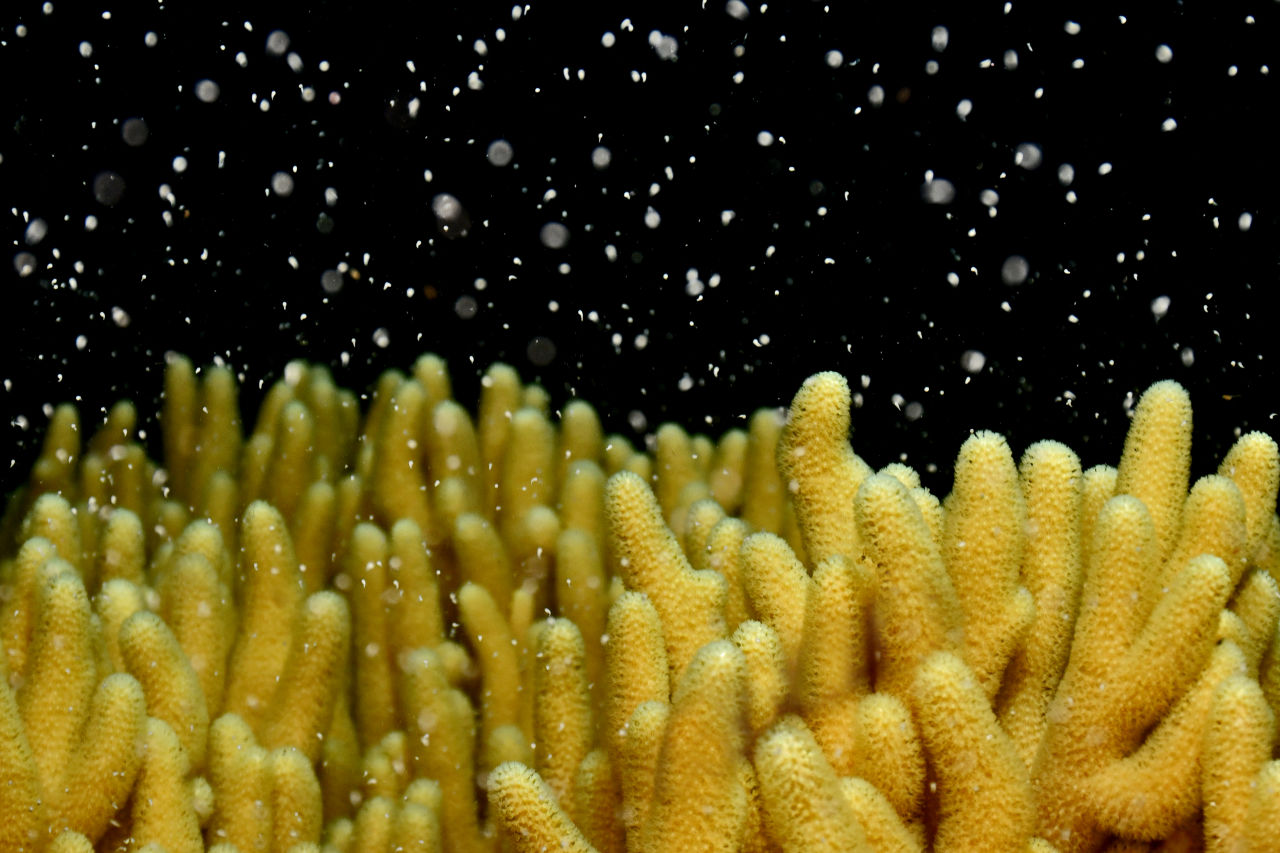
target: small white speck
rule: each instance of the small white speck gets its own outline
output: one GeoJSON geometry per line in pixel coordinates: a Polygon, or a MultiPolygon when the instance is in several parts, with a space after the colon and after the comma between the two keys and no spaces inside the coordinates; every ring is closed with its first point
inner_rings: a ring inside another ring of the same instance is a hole
{"type": "Polygon", "coordinates": [[[201,102],[208,103],[213,103],[220,97],[220,86],[215,81],[208,79],[202,79],[196,83],[194,89],[196,96],[201,102]]]}
{"type": "Polygon", "coordinates": [[[268,53],[274,56],[283,56],[290,46],[291,39],[287,33],[281,30],[275,30],[269,33],[266,43],[266,49],[268,53]]]}
{"type": "Polygon", "coordinates": [[[1020,255],[1010,255],[1003,263],[1001,267],[1001,279],[1007,285],[1019,285],[1025,282],[1029,274],[1029,264],[1026,258],[1020,255]]]}
{"type": "Polygon", "coordinates": [[[926,202],[930,204],[943,205],[950,204],[954,199],[956,192],[954,185],[951,181],[942,178],[938,178],[929,173],[922,188],[922,194],[926,202]]]}
{"type": "Polygon", "coordinates": [[[1015,150],[1015,154],[1014,158],[1015,164],[1029,171],[1037,169],[1041,165],[1043,157],[1042,152],[1039,146],[1033,143],[1021,143],[1015,150]]]}
{"type": "Polygon", "coordinates": [[[512,145],[505,139],[497,139],[490,144],[486,152],[486,156],[488,160],[493,166],[504,167],[508,165],[512,162],[514,155],[514,150],[512,145]]]}
{"type": "Polygon", "coordinates": [[[294,189],[294,180],[292,176],[286,172],[278,171],[271,176],[271,189],[277,196],[284,197],[291,195],[294,189]]]}

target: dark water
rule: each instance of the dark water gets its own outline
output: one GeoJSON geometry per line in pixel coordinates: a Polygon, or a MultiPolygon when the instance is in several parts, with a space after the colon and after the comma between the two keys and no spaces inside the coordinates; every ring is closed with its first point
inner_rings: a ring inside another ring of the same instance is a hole
{"type": "Polygon", "coordinates": [[[88,422],[121,395],[136,401],[153,434],[165,352],[226,362],[243,374],[248,406],[295,356],[329,364],[341,383],[366,389],[379,372],[432,350],[449,359],[461,399],[473,399],[482,368],[501,358],[547,386],[557,403],[575,394],[597,403],[609,427],[636,436],[669,419],[717,434],[760,406],[784,404],[806,374],[839,369],[861,391],[854,445],[874,466],[904,458],[944,492],[954,451],[971,428],[1004,430],[1017,451],[1042,436],[1068,440],[1089,464],[1117,459],[1131,395],[1168,376],[1190,387],[1197,410],[1196,471],[1209,471],[1239,429],[1274,429],[1277,335],[1271,302],[1279,258],[1274,146],[1263,130],[1277,101],[1279,10],[1274,3],[1085,16],[1079,4],[894,4],[696,4],[601,4],[586,13],[563,4],[312,4],[309,13],[261,13],[258,4],[44,4],[23,0],[1,13],[0,183],[9,256],[0,285],[4,492],[23,479],[52,403],[78,401],[88,422]]]}

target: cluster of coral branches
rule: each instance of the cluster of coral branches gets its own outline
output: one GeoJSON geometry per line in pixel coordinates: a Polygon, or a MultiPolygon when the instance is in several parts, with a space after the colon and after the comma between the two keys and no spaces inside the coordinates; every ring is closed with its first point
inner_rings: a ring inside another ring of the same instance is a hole
{"type": "Polygon", "coordinates": [[[336,851],[627,851],[1000,851],[1273,850],[1280,833],[1280,777],[1274,717],[1280,706],[1278,446],[1262,433],[1241,436],[1216,473],[1190,485],[1191,401],[1176,383],[1155,384],[1138,404],[1119,466],[1084,469],[1071,449],[1050,441],[1030,446],[1017,464],[1002,436],[976,432],[960,448],[952,494],[940,502],[900,463],[874,471],[849,447],[849,387],[837,374],[817,374],[801,387],[787,415],[766,409],[716,441],[663,425],[645,450],[603,433],[596,412],[579,400],[552,412],[547,395],[501,364],[488,370],[475,418],[455,402],[444,363],[430,355],[378,382],[366,411],[321,368],[294,363],[268,394],[251,433],[242,429],[234,375],[171,358],[163,397],[163,466],[146,459],[133,406],[119,403],[86,441],[73,407],[58,407],[28,485],[12,498],[0,534],[0,851],[336,851]]]}

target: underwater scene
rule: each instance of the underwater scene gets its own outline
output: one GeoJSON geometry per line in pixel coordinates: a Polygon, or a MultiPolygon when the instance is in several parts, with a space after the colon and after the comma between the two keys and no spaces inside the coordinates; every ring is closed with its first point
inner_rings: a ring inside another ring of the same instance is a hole
{"type": "Polygon", "coordinates": [[[1273,396],[1280,352],[1269,324],[1279,245],[1269,127],[1280,16],[1273,3],[1110,8],[1011,2],[920,4],[689,2],[627,8],[626,4],[88,4],[21,0],[0,11],[0,184],[9,257],[0,294],[4,449],[0,549],[0,851],[1001,851],[1274,850],[1280,834],[1280,452],[1273,396]]]}

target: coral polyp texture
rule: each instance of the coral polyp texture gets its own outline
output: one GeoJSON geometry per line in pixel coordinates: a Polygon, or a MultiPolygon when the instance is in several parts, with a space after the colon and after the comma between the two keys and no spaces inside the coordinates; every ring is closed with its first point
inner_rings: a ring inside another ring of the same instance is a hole
{"type": "Polygon", "coordinates": [[[163,464],[146,458],[132,404],[117,404],[89,439],[72,406],[57,407],[27,485],[12,496],[0,535],[0,851],[379,851],[628,851],[1273,851],[1280,835],[1280,777],[1274,717],[1280,706],[1280,538],[1277,443],[1259,432],[1240,436],[1215,474],[1190,484],[1190,396],[1175,382],[1155,383],[1138,402],[1118,467],[1083,468],[1073,451],[1051,440],[1030,445],[1018,461],[1001,435],[978,431],[960,447],[952,493],[940,501],[901,463],[875,470],[850,447],[850,390],[841,375],[823,372],[804,382],[787,413],[767,409],[715,440],[665,424],[645,451],[603,431],[595,410],[577,399],[553,412],[548,395],[500,364],[487,371],[475,417],[455,402],[444,362],[429,355],[377,382],[366,411],[320,367],[291,363],[245,432],[233,373],[169,359],[162,404],[163,464]]]}

